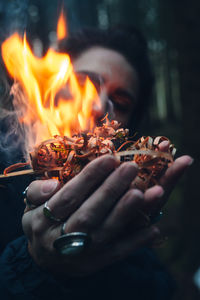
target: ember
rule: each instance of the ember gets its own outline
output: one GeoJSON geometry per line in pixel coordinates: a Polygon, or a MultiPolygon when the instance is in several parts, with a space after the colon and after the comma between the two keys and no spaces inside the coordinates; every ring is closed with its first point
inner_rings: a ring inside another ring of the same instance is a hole
{"type": "MultiPolygon", "coordinates": [[[[107,154],[112,154],[119,158],[120,162],[127,161],[132,161],[138,164],[139,168],[139,172],[138,175],[132,184],[133,186],[142,190],[143,191],[157,183],[160,177],[166,169],[172,163],[175,152],[175,148],[166,137],[157,137],[154,139],[151,137],[143,137],[135,142],[128,140],[128,130],[126,129],[119,128],[120,124],[116,121],[109,121],[106,117],[106,121],[102,126],[94,128],[94,132],[82,133],[69,137],[54,136],[54,138],[43,142],[30,154],[31,160],[30,164],[35,172],[41,170],[45,178],[57,177],[63,184],[79,173],[87,163],[99,156],[107,154]],[[168,141],[170,146],[166,152],[162,152],[159,150],[159,146],[162,141],[168,141]],[[121,142],[120,148],[115,149],[115,142],[121,142]],[[119,151],[125,148],[127,149],[124,151],[119,151]]],[[[4,174],[6,175],[10,171],[23,166],[19,164],[16,164],[5,169],[4,174]]]]}
{"type": "Polygon", "coordinates": [[[157,183],[160,177],[166,169],[173,161],[173,157],[175,153],[175,149],[171,143],[167,152],[159,152],[159,146],[162,141],[166,141],[171,142],[165,137],[158,137],[154,139],[151,137],[141,137],[137,142],[127,141],[128,130],[120,128],[117,121],[105,121],[107,122],[100,127],[96,127],[93,133],[82,134],[76,135],[71,138],[57,136],[53,139],[46,141],[39,145],[31,155],[32,165],[33,169],[37,170],[41,169],[46,170],[45,175],[47,178],[52,176],[52,172],[48,170],[56,170],[58,174],[58,178],[61,182],[65,183],[79,173],[88,162],[99,156],[107,154],[112,154],[118,157],[122,163],[125,159],[127,161],[132,161],[138,164],[139,168],[139,172],[137,178],[133,181],[133,186],[142,190],[145,190],[149,187],[157,183]],[[116,151],[115,146],[115,141],[123,143],[116,151]],[[118,151],[124,148],[125,146],[127,151],[118,151]]]}

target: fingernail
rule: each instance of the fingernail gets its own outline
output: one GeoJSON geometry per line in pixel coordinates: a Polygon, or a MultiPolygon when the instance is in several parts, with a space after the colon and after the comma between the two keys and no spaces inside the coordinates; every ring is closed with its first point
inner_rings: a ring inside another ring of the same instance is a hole
{"type": "Polygon", "coordinates": [[[164,195],[164,191],[162,187],[161,189],[160,185],[157,189],[157,197],[160,198],[164,195]]]}
{"type": "Polygon", "coordinates": [[[105,169],[104,170],[104,171],[108,172],[106,171],[111,171],[115,169],[117,165],[117,161],[114,156],[109,155],[107,156],[106,156],[102,159],[101,164],[101,168],[105,169]]]}
{"type": "Polygon", "coordinates": [[[194,160],[192,157],[189,157],[188,164],[188,166],[191,166],[193,164],[194,160]]]}
{"type": "Polygon", "coordinates": [[[120,167],[121,171],[120,169],[120,174],[123,176],[129,177],[129,176],[131,177],[136,176],[136,175],[138,171],[138,165],[134,163],[130,162],[125,162],[127,163],[122,163],[122,165],[120,167]]]}
{"type": "Polygon", "coordinates": [[[45,193],[49,193],[54,191],[57,187],[59,183],[58,181],[53,179],[54,180],[50,180],[43,182],[42,188],[42,192],[45,193]]]}
{"type": "Polygon", "coordinates": [[[134,189],[133,188],[133,192],[135,196],[139,199],[144,199],[144,195],[140,190],[134,189]]]}
{"type": "Polygon", "coordinates": [[[169,146],[169,141],[163,141],[162,144],[163,147],[165,147],[169,146]]]}

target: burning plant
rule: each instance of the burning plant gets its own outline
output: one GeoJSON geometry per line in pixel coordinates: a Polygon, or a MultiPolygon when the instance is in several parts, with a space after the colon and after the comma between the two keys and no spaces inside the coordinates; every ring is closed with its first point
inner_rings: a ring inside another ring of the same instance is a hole
{"type": "MultiPolygon", "coordinates": [[[[129,140],[127,129],[120,128],[120,124],[116,121],[109,121],[107,115],[102,122],[101,126],[95,127],[94,108],[101,105],[98,92],[90,79],[84,74],[75,74],[69,55],[63,53],[59,53],[50,48],[43,58],[34,57],[25,35],[23,39],[16,33],[2,43],[2,53],[3,59],[9,73],[15,80],[12,90],[14,94],[14,108],[19,112],[18,119],[28,129],[27,134],[30,156],[30,162],[13,165],[4,170],[4,176],[19,167],[30,164],[34,171],[43,173],[47,177],[57,177],[63,184],[79,173],[86,164],[97,157],[106,154],[112,154],[118,157],[121,162],[128,160],[136,162],[139,167],[139,174],[134,182],[135,186],[143,190],[155,184],[163,172],[172,163],[175,150],[169,141],[170,146],[166,152],[161,152],[158,147],[162,141],[168,139],[164,137],[143,137],[136,141],[129,140]]],[[[65,34],[63,16],[59,20],[58,38],[63,38],[65,34]]]]}

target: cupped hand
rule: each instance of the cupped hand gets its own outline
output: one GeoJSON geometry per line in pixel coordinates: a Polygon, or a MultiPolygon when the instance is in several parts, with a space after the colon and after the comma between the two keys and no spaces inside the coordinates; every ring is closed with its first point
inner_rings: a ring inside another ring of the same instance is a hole
{"type": "Polygon", "coordinates": [[[106,155],[91,162],[80,173],[61,188],[56,180],[38,181],[32,182],[28,189],[27,196],[28,201],[38,206],[37,208],[26,212],[23,217],[23,227],[29,241],[29,252],[37,264],[41,267],[49,270],[54,273],[65,273],[68,277],[79,276],[83,276],[97,271],[115,262],[125,258],[138,248],[153,242],[159,236],[159,231],[155,226],[150,226],[142,229],[137,227],[138,218],[144,210],[148,214],[153,206],[159,203],[163,190],[159,185],[152,188],[144,194],[140,191],[136,189],[129,189],[131,183],[137,175],[138,167],[133,163],[127,162],[119,166],[119,164],[114,157],[106,155]],[[86,249],[79,255],[70,257],[59,254],[53,246],[54,240],[61,235],[61,228],[65,221],[65,233],[76,232],[83,232],[89,235],[90,241],[86,249]],[[48,205],[55,217],[63,221],[57,222],[48,219],[43,213],[44,204],[48,199],[48,205]]]}

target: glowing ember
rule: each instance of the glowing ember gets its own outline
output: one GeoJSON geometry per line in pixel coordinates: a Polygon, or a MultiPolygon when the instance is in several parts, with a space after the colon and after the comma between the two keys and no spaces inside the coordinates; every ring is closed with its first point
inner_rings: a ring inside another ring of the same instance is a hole
{"type": "Polygon", "coordinates": [[[149,187],[157,183],[160,177],[166,169],[172,163],[175,152],[175,148],[166,137],[158,137],[154,138],[150,137],[142,137],[135,142],[128,140],[128,130],[126,129],[119,128],[120,124],[116,121],[109,121],[106,117],[106,122],[101,126],[95,128],[93,132],[89,132],[86,134],[81,133],[70,138],[66,136],[55,136],[53,139],[47,140],[38,145],[30,155],[31,161],[27,163],[19,163],[10,166],[4,170],[4,176],[11,172],[28,164],[30,164],[35,172],[43,173],[44,178],[51,178],[53,177],[59,179],[61,183],[65,183],[78,174],[82,170],[84,166],[97,157],[107,154],[113,154],[120,161],[132,161],[138,164],[139,170],[138,175],[132,183],[132,187],[138,188],[144,191],[149,187]],[[159,151],[159,145],[164,141],[168,141],[170,147],[164,152],[159,151]],[[116,150],[115,146],[115,141],[122,144],[116,150]]]}
{"type": "MultiPolygon", "coordinates": [[[[73,70],[72,64],[68,55],[62,53],[58,53],[51,48],[43,58],[39,58],[34,55],[26,39],[26,35],[22,38],[16,33],[4,42],[2,46],[2,54],[4,62],[11,76],[22,86],[26,101],[25,106],[25,110],[19,120],[34,129],[37,136],[34,142],[38,143],[50,138],[55,135],[68,136],[72,136],[73,133],[92,129],[94,125],[93,108],[100,105],[98,94],[93,84],[88,78],[84,77],[84,81],[80,83],[73,70]]],[[[59,24],[63,23],[63,18],[61,14],[59,24]]],[[[59,34],[59,38],[61,38],[62,29],[59,34]]],[[[58,28],[62,28],[60,24],[58,28]]]]}

